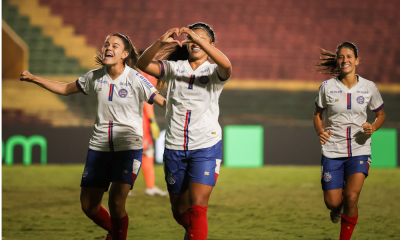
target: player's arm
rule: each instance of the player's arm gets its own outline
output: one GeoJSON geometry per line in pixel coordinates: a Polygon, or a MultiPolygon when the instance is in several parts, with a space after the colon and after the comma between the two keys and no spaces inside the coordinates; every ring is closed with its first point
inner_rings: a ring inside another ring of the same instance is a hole
{"type": "Polygon", "coordinates": [[[384,123],[386,118],[383,108],[376,112],[375,111],[376,117],[375,122],[371,124],[367,122],[362,125],[363,129],[364,129],[364,133],[368,135],[372,135],[374,131],[378,130],[383,124],[384,123]]]}
{"type": "Polygon", "coordinates": [[[332,135],[334,134],[330,131],[326,131],[326,133],[323,129],[322,122],[322,114],[325,109],[323,109],[315,108],[314,114],[313,117],[314,127],[316,131],[318,136],[319,136],[319,140],[322,145],[324,145],[328,139],[330,135],[332,135]]]}
{"type": "Polygon", "coordinates": [[[53,81],[49,80],[33,75],[25,69],[20,75],[20,80],[23,81],[31,82],[54,93],[61,95],[67,96],[72,94],[79,93],[80,91],[75,82],[67,83],[53,81]]]}
{"type": "Polygon", "coordinates": [[[165,111],[166,111],[166,99],[162,96],[160,94],[156,94],[154,98],[153,99],[153,103],[157,105],[159,107],[165,111]]]}
{"type": "Polygon", "coordinates": [[[156,55],[166,44],[173,43],[177,43],[181,46],[181,43],[173,38],[174,33],[175,34],[179,35],[179,30],[178,28],[174,28],[169,30],[148,48],[144,51],[142,55],[140,56],[136,65],[138,68],[144,72],[157,78],[159,78],[161,74],[161,67],[159,62],[153,60],[156,55]]]}
{"type": "Polygon", "coordinates": [[[188,35],[188,39],[182,42],[183,43],[193,42],[200,46],[207,54],[217,65],[217,72],[219,76],[223,79],[227,79],[231,76],[232,72],[232,66],[228,58],[219,50],[205,40],[205,39],[201,38],[190,29],[186,27],[184,27],[180,29],[180,34],[184,33],[188,35]]]}

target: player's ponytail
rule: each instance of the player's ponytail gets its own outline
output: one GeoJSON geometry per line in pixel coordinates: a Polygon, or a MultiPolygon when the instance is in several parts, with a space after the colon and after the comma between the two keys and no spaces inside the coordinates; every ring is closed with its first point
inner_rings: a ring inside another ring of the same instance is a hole
{"type": "MultiPolygon", "coordinates": [[[[107,39],[111,36],[116,36],[120,38],[123,41],[124,45],[124,50],[128,51],[129,55],[124,59],[124,64],[125,64],[132,68],[136,70],[138,70],[136,66],[137,60],[138,62],[139,55],[137,51],[129,37],[125,35],[119,33],[115,33],[107,36],[106,39],[107,39]]],[[[102,54],[98,52],[96,56],[95,57],[95,61],[97,65],[105,66],[104,65],[102,57],[102,54]]]]}
{"type": "Polygon", "coordinates": [[[321,48],[320,57],[320,58],[315,67],[317,72],[321,73],[322,74],[330,75],[334,76],[339,74],[339,67],[337,63],[337,57],[341,49],[344,47],[351,49],[354,52],[355,58],[358,58],[358,50],[354,43],[348,42],[342,42],[342,43],[338,45],[336,49],[336,53],[331,52],[321,48]]]}

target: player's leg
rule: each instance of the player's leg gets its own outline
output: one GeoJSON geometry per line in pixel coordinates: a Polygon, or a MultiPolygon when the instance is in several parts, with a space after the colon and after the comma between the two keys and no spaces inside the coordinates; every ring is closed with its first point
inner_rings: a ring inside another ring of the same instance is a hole
{"type": "Polygon", "coordinates": [[[110,175],[108,171],[110,168],[110,163],[108,153],[96,151],[89,149],[83,174],[82,173],[81,188],[81,193],[80,197],[81,207],[83,211],[91,220],[104,229],[110,233],[111,231],[111,226],[110,215],[106,209],[101,205],[104,192],[107,191],[110,181],[110,175]]]}
{"type": "Polygon", "coordinates": [[[188,229],[189,240],[207,240],[208,230],[207,209],[210,196],[217,179],[222,156],[222,143],[220,142],[209,148],[192,151],[190,156],[191,160],[188,165],[189,179],[189,198],[190,206],[188,211],[190,222],[188,229]]]}
{"type": "Polygon", "coordinates": [[[166,196],[168,193],[165,191],[163,191],[156,186],[155,185],[154,161],[154,146],[152,145],[148,145],[147,149],[145,149],[143,153],[142,164],[142,170],[146,184],[146,188],[145,193],[150,196],[155,196],[157,195],[162,196],[166,196]]]}
{"type": "Polygon", "coordinates": [[[169,193],[172,213],[175,220],[179,224],[185,229],[185,234],[189,224],[189,220],[187,211],[190,206],[189,202],[188,191],[188,182],[186,169],[187,165],[186,155],[185,151],[173,150],[165,149],[163,157],[164,165],[165,180],[167,184],[167,188],[169,193]]]}
{"type": "Polygon", "coordinates": [[[142,149],[138,150],[133,150],[117,152],[113,153],[112,170],[112,183],[109,195],[109,206],[111,218],[112,236],[112,240],[125,240],[127,237],[127,233],[129,222],[129,218],[125,206],[127,197],[129,192],[133,187],[135,181],[140,170],[142,155],[142,149]]]}
{"type": "Polygon", "coordinates": [[[359,200],[360,193],[369,169],[369,156],[356,156],[347,161],[345,166],[346,182],[346,186],[344,190],[343,199],[344,207],[344,211],[341,218],[341,227],[340,240],[349,240],[351,237],[358,220],[358,209],[357,205],[359,200]]]}
{"type": "Polygon", "coordinates": [[[322,188],[324,192],[324,201],[327,208],[332,211],[330,212],[331,222],[335,223],[339,222],[341,218],[342,208],[342,191],[344,184],[344,160],[340,159],[332,159],[322,156],[321,161],[321,180],[322,188]]]}

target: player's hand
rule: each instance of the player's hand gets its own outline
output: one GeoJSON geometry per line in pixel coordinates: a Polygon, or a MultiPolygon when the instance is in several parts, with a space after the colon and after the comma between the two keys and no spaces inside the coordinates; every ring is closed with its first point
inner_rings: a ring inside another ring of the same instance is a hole
{"type": "Polygon", "coordinates": [[[179,28],[173,28],[169,30],[158,40],[164,45],[167,44],[174,43],[174,42],[178,44],[182,47],[182,42],[179,42],[181,41],[175,39],[174,36],[179,36],[180,34],[179,28]]]}
{"type": "Polygon", "coordinates": [[[182,40],[182,44],[189,43],[194,43],[198,44],[201,38],[192,30],[186,27],[183,27],[179,30],[180,34],[186,34],[187,37],[188,38],[183,41],[182,40]]]}
{"type": "Polygon", "coordinates": [[[363,129],[365,134],[370,135],[372,135],[375,130],[376,130],[374,126],[371,124],[367,122],[365,122],[362,126],[363,129]]]}
{"type": "Polygon", "coordinates": [[[150,126],[152,138],[155,139],[157,139],[158,138],[160,134],[160,130],[158,125],[157,122],[153,121],[155,122],[151,122],[150,126]]]}
{"type": "Polygon", "coordinates": [[[20,81],[25,81],[32,82],[35,76],[30,73],[29,71],[25,70],[23,70],[20,75],[20,81]]]}
{"type": "Polygon", "coordinates": [[[332,135],[334,134],[330,131],[325,131],[327,132],[322,132],[319,136],[319,140],[322,145],[324,145],[327,141],[331,134],[332,135]]]}

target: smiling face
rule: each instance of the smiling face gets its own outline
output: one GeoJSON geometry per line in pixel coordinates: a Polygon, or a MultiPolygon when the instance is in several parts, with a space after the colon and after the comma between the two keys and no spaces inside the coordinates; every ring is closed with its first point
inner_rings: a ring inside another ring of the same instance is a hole
{"type": "Polygon", "coordinates": [[[114,36],[109,36],[106,40],[102,49],[102,53],[103,63],[106,66],[112,66],[116,65],[120,63],[123,64],[124,60],[129,54],[125,49],[123,41],[120,37],[114,36]]]}
{"type": "MultiPolygon", "coordinates": [[[[204,58],[207,59],[208,57],[207,55],[197,44],[193,43],[188,43],[189,58],[192,60],[199,60],[204,58]]],[[[205,40],[213,46],[215,45],[215,43],[210,41],[212,40],[211,39],[207,33],[207,32],[202,29],[193,29],[193,32],[199,36],[201,38],[205,40]]]]}
{"type": "Polygon", "coordinates": [[[357,57],[356,59],[354,51],[351,49],[346,47],[342,47],[338,53],[337,58],[337,62],[341,77],[342,76],[344,76],[350,74],[350,73],[355,74],[355,69],[356,67],[359,63],[359,58],[357,57]]]}

